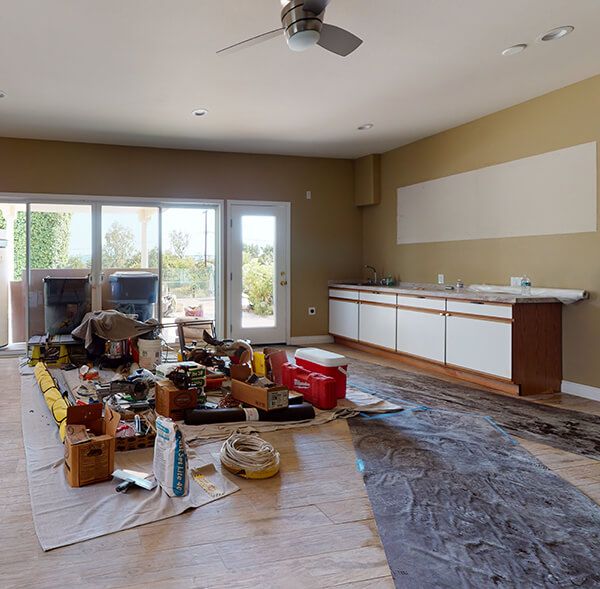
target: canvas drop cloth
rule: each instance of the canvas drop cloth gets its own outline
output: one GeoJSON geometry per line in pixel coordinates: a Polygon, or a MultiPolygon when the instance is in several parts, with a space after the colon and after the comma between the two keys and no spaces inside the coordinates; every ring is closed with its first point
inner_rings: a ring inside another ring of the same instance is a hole
{"type": "MultiPolygon", "coordinates": [[[[108,481],[80,488],[70,488],[64,474],[64,448],[58,436],[58,429],[44,401],[30,369],[25,368],[21,378],[22,425],[33,519],[37,535],[43,550],[49,550],[178,515],[189,509],[198,507],[213,501],[197,483],[190,481],[190,493],[184,498],[170,498],[158,487],[151,491],[133,488],[126,494],[116,493],[115,488],[119,481],[108,481]]],[[[130,469],[146,472],[152,472],[153,448],[115,453],[115,468],[130,469]]],[[[228,495],[240,489],[231,481],[217,472],[206,477],[228,495]]],[[[202,466],[203,462],[194,460],[193,450],[190,454],[190,467],[202,466]]]]}
{"type": "Polygon", "coordinates": [[[188,443],[196,446],[216,440],[225,440],[233,433],[242,433],[247,434],[268,432],[286,429],[291,429],[321,425],[337,419],[345,419],[356,416],[361,413],[368,414],[380,414],[396,412],[402,410],[401,406],[390,401],[383,400],[363,391],[348,386],[346,399],[339,399],[336,408],[329,410],[323,410],[315,409],[315,418],[301,421],[281,422],[252,421],[190,426],[182,424],[181,428],[188,443]]]}

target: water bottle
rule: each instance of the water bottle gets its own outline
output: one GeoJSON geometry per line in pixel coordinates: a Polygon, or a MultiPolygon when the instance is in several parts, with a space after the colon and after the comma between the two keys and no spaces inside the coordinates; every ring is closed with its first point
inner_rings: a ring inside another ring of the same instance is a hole
{"type": "Polygon", "coordinates": [[[522,277],[521,282],[521,294],[524,295],[531,295],[531,281],[527,275],[526,275],[522,277]]]}

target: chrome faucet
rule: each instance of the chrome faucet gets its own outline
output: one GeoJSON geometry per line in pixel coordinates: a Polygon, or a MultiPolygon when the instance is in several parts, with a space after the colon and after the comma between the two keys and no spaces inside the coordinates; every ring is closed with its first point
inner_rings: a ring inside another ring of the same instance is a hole
{"type": "Polygon", "coordinates": [[[378,284],[377,279],[377,273],[376,269],[372,266],[368,265],[365,265],[364,268],[367,269],[371,270],[373,273],[373,284],[378,284]]]}

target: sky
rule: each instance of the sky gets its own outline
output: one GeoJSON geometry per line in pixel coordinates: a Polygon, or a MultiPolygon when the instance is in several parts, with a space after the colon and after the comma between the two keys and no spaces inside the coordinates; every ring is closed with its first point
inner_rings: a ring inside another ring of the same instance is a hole
{"type": "MultiPolygon", "coordinates": [[[[163,250],[172,249],[170,235],[173,230],[181,231],[191,236],[187,253],[197,257],[204,256],[205,241],[204,237],[205,221],[205,210],[207,225],[207,255],[214,258],[217,248],[215,232],[216,226],[216,209],[208,209],[197,207],[164,207],[162,213],[163,250]]],[[[103,235],[115,221],[122,224],[133,233],[138,251],[141,245],[141,225],[140,212],[145,211],[152,213],[148,222],[148,249],[158,247],[158,208],[150,207],[102,206],[102,225],[103,235]]],[[[91,259],[91,205],[69,205],[69,210],[72,214],[69,248],[69,255],[91,259]]],[[[244,243],[262,246],[275,244],[275,217],[268,215],[242,215],[242,235],[244,243]]],[[[34,205],[34,209],[58,211],[65,210],[56,205],[34,205]]]]}
{"type": "MultiPolygon", "coordinates": [[[[163,250],[171,249],[170,235],[171,231],[176,230],[189,234],[190,240],[188,251],[189,255],[204,256],[204,244],[205,210],[208,210],[208,226],[207,255],[213,258],[215,254],[215,209],[185,208],[163,208],[163,250]]],[[[69,255],[91,257],[91,213],[88,207],[82,207],[83,211],[73,212],[71,224],[71,237],[69,245],[69,255]]],[[[102,220],[103,235],[115,221],[128,228],[132,233],[139,249],[141,238],[141,225],[137,207],[103,207],[102,220]]],[[[158,209],[148,222],[148,247],[151,249],[158,246],[158,209]]]]}

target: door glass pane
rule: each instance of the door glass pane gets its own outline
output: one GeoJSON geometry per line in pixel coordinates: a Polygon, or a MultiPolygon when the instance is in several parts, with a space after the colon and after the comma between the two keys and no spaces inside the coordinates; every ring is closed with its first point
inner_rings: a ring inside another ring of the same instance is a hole
{"type": "Polygon", "coordinates": [[[272,327],[276,325],[275,308],[275,267],[274,258],[276,242],[276,218],[272,216],[265,216],[243,215],[241,219],[242,237],[242,327],[272,327]]]}
{"type": "MultiPolygon", "coordinates": [[[[91,268],[92,245],[91,236],[91,206],[71,204],[31,204],[30,209],[29,294],[29,336],[47,334],[51,335],[68,334],[79,324],[84,315],[90,308],[90,287],[88,279],[91,268]]],[[[15,245],[25,238],[25,212],[19,212],[15,222],[15,245]]],[[[15,258],[14,276],[22,274],[25,264],[24,258],[15,258]]]]}
{"type": "Polygon", "coordinates": [[[26,206],[22,204],[0,203],[0,348],[8,344],[26,341],[26,317],[25,306],[27,301],[25,267],[26,252],[25,219],[26,206]]]}
{"type": "Polygon", "coordinates": [[[158,262],[159,254],[158,207],[114,206],[102,206],[102,270],[104,277],[102,288],[102,304],[104,309],[116,309],[124,313],[137,315],[138,319],[144,321],[157,315],[158,291],[158,262]]]}
{"type": "MultiPolygon", "coordinates": [[[[194,317],[215,320],[216,252],[216,209],[208,207],[175,207],[162,209],[162,318],[168,323],[183,318],[192,322],[194,317]]],[[[176,328],[163,331],[167,341],[175,341],[176,328]]]]}

